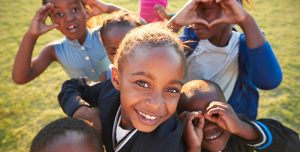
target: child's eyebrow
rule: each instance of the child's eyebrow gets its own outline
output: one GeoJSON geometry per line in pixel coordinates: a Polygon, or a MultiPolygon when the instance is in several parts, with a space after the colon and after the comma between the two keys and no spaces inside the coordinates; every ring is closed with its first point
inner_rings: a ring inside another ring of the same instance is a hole
{"type": "MultiPolygon", "coordinates": [[[[152,80],[155,78],[149,73],[143,72],[137,72],[132,74],[133,75],[138,75],[147,77],[152,80]]],[[[178,85],[183,86],[183,82],[179,80],[172,80],[171,79],[170,84],[180,84],[178,85]]]]}
{"type": "Polygon", "coordinates": [[[137,73],[133,73],[132,75],[136,75],[145,76],[153,80],[154,78],[150,73],[142,72],[135,72],[137,73]]]}
{"type": "Polygon", "coordinates": [[[182,81],[178,80],[173,80],[169,83],[172,84],[180,84],[178,85],[183,86],[184,85],[182,81]]]}

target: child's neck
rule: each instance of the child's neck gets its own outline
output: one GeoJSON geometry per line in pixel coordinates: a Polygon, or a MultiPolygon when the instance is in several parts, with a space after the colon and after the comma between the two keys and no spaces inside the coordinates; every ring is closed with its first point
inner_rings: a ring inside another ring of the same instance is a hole
{"type": "Polygon", "coordinates": [[[219,47],[223,47],[227,46],[232,35],[232,28],[230,25],[230,28],[227,28],[218,34],[209,39],[210,42],[214,45],[219,47]]]}
{"type": "Polygon", "coordinates": [[[73,41],[73,40],[77,40],[81,46],[82,45],[83,45],[85,41],[88,31],[88,29],[86,29],[78,39],[73,39],[67,38],[69,39],[73,41]]]}
{"type": "Polygon", "coordinates": [[[134,129],[134,128],[128,117],[122,109],[121,110],[121,118],[120,127],[126,130],[130,130],[134,129]]]}

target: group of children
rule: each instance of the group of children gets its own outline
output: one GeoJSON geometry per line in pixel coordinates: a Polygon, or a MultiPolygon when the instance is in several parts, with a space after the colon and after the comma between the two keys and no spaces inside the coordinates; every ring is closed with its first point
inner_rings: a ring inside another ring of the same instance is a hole
{"type": "Polygon", "coordinates": [[[17,83],[22,84],[31,81],[44,71],[54,61],[58,61],[72,79],[65,82],[58,97],[60,105],[67,115],[78,119],[66,118],[52,122],[39,132],[33,141],[31,152],[52,151],[74,151],[79,147],[83,151],[103,151],[103,146],[105,151],[225,151],[298,151],[300,144],[298,134],[272,119],[264,119],[256,120],[259,97],[257,88],[267,90],[275,88],[279,85],[282,79],[281,69],[270,45],[257,25],[253,17],[242,7],[243,1],[237,0],[190,0],[171,18],[166,17],[167,24],[152,24],[142,25],[146,22],[161,21],[162,19],[149,19],[153,14],[146,14],[147,6],[154,10],[163,18],[168,1],[140,1],[141,5],[140,14],[145,19],[139,19],[121,7],[111,4],[96,0],[44,0],[43,5],[34,17],[28,30],[24,36],[15,60],[13,71],[13,80],[17,83]],[[31,60],[35,43],[39,36],[54,28],[58,29],[66,38],[53,42],[46,46],[38,56],[31,60]],[[92,30],[87,28],[86,21],[92,16],[113,12],[104,21],[102,27],[92,30]],[[48,15],[54,24],[48,26],[45,22],[48,15]],[[182,35],[177,37],[176,33],[184,26],[182,35]],[[235,31],[235,24],[242,29],[243,33],[235,31]],[[90,81],[99,81],[95,83],[90,81]]]}

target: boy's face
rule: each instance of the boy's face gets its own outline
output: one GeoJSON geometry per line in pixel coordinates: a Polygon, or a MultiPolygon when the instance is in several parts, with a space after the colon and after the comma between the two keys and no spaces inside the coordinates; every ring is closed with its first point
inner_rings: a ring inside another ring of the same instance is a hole
{"type": "MultiPolygon", "coordinates": [[[[221,151],[225,148],[228,141],[230,137],[230,133],[229,133],[221,128],[216,124],[211,122],[206,119],[205,120],[205,124],[203,129],[204,137],[203,135],[202,148],[203,148],[209,151],[221,151]]],[[[206,91],[202,91],[196,90],[193,94],[189,95],[188,96],[189,101],[188,101],[184,104],[183,105],[182,109],[185,111],[201,111],[205,114],[206,113],[206,109],[211,102],[214,101],[220,101],[225,102],[223,98],[222,100],[215,91],[210,90],[206,91]]]]}
{"type": "MultiPolygon", "coordinates": [[[[205,20],[209,23],[217,19],[221,16],[222,12],[222,6],[221,8],[220,4],[212,3],[199,3],[199,4],[196,11],[197,11],[198,18],[199,17],[205,20]]],[[[205,25],[201,24],[194,24],[193,27],[193,29],[198,37],[201,39],[209,39],[213,38],[219,34],[221,34],[221,31],[226,31],[226,29],[230,27],[230,24],[218,24],[213,26],[209,28],[205,25]]]]}
{"type": "Polygon", "coordinates": [[[102,41],[105,48],[110,61],[113,63],[114,59],[114,57],[120,44],[122,40],[125,36],[132,28],[126,27],[121,27],[115,26],[115,27],[109,30],[106,34],[100,33],[101,34],[102,41]]]}
{"type": "Polygon", "coordinates": [[[68,132],[64,135],[62,135],[55,140],[46,145],[40,152],[97,152],[99,151],[99,147],[96,141],[93,141],[87,137],[81,134],[74,132],[68,132]]]}
{"type": "Polygon", "coordinates": [[[121,65],[116,73],[113,69],[112,81],[117,81],[119,84],[114,86],[121,91],[121,105],[122,109],[121,113],[122,117],[122,127],[133,127],[143,132],[151,132],[170,117],[176,110],[180,95],[184,73],[184,65],[180,57],[172,48],[158,47],[156,48],[143,48],[145,49],[138,48],[130,55],[123,58],[121,65]]]}
{"type": "Polygon", "coordinates": [[[52,22],[58,24],[59,26],[57,29],[63,34],[70,39],[73,40],[77,39],[81,42],[84,42],[86,34],[86,15],[85,11],[86,11],[82,4],[80,0],[50,0],[47,2],[53,3],[55,8],[51,11],[50,16],[52,20],[52,22]]]}

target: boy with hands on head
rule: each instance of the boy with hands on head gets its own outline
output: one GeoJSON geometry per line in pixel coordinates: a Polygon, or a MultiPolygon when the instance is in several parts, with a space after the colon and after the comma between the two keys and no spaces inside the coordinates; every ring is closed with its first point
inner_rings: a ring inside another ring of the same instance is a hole
{"type": "Polygon", "coordinates": [[[194,151],[202,151],[217,152],[221,151],[240,152],[262,151],[281,152],[285,151],[288,152],[296,152],[300,147],[300,143],[298,134],[283,125],[277,121],[270,119],[262,119],[254,121],[241,120],[229,104],[227,104],[221,90],[218,85],[210,81],[204,80],[194,80],[185,84],[182,89],[182,95],[180,100],[178,109],[181,113],[180,116],[183,120],[184,124],[184,136],[187,146],[194,151]]]}

